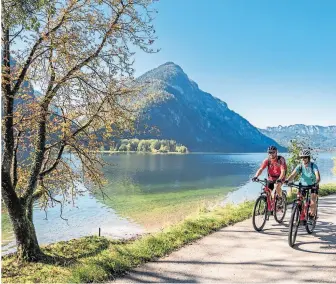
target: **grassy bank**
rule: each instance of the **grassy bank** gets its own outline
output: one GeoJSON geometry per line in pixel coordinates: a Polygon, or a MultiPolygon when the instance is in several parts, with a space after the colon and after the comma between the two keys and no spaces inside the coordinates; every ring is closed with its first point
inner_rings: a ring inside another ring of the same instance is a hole
{"type": "Polygon", "coordinates": [[[1,244],[4,245],[8,243],[8,238],[9,240],[12,235],[12,226],[10,222],[9,217],[7,213],[8,212],[2,211],[1,216],[1,244]]]}
{"type": "MultiPolygon", "coordinates": [[[[333,184],[324,184],[320,186],[319,193],[319,197],[328,196],[326,195],[335,194],[336,192],[336,184],[332,183],[333,184]]],[[[289,193],[287,197],[288,202],[291,202],[296,199],[296,197],[297,189],[293,188],[292,194],[289,193]]]]}
{"type": "MultiPolygon", "coordinates": [[[[236,223],[250,217],[252,212],[253,202],[246,202],[237,206],[233,206],[229,205],[223,208],[218,208],[214,211],[201,213],[197,216],[185,220],[181,223],[168,228],[159,233],[144,236],[139,239],[125,242],[108,240],[101,237],[88,237],[65,242],[60,242],[43,248],[43,250],[48,257],[42,262],[36,263],[20,264],[16,262],[15,256],[5,257],[2,263],[2,282],[99,282],[112,279],[137,266],[145,262],[164,256],[181,247],[223,227],[236,223]]],[[[321,186],[320,193],[321,196],[336,193],[336,184],[330,184],[321,186]]]]}

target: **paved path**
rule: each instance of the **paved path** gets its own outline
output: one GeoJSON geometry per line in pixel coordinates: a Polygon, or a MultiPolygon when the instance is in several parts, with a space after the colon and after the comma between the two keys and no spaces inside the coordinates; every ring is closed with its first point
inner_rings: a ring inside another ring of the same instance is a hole
{"type": "Polygon", "coordinates": [[[251,219],[250,219],[222,229],[157,261],[148,263],[134,270],[123,278],[114,281],[120,283],[143,282],[187,282],[200,283],[209,282],[232,283],[302,283],[309,282],[336,283],[336,194],[319,199],[319,219],[315,231],[311,236],[307,234],[304,227],[300,227],[295,247],[290,249],[287,241],[288,225],[291,209],[289,205],[284,224],[280,225],[275,222],[273,218],[267,222],[262,233],[254,232],[251,219]]]}

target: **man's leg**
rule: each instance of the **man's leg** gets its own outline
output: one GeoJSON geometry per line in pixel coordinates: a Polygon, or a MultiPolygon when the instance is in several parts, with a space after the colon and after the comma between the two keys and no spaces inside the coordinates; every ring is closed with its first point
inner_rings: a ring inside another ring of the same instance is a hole
{"type": "Polygon", "coordinates": [[[282,183],[276,183],[276,190],[279,197],[282,198],[282,187],[281,189],[282,183]]]}
{"type": "Polygon", "coordinates": [[[274,188],[275,190],[274,181],[270,180],[268,180],[267,183],[268,188],[271,190],[271,196],[270,196],[272,200],[274,197],[274,192],[275,194],[274,188]]]}

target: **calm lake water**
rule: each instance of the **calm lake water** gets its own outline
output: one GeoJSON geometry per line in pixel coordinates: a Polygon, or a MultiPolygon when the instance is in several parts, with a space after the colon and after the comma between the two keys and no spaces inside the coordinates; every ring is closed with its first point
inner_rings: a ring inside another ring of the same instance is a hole
{"type": "MultiPolygon", "coordinates": [[[[184,155],[162,155],[121,153],[117,154],[105,155],[105,159],[110,165],[104,169],[107,178],[109,182],[104,190],[110,198],[103,200],[100,195],[93,196],[89,194],[77,198],[74,204],[66,204],[63,210],[63,217],[69,220],[65,221],[60,218],[60,209],[58,205],[48,210],[47,219],[45,212],[36,207],[34,211],[34,218],[39,244],[46,244],[88,235],[97,234],[100,227],[102,235],[117,238],[126,238],[162,227],[179,221],[191,214],[197,212],[205,206],[210,206],[214,204],[223,204],[229,202],[238,203],[248,199],[255,199],[260,191],[260,185],[249,181],[265,157],[265,153],[240,154],[196,153],[184,155]]],[[[336,182],[336,177],[332,174],[333,162],[332,157],[336,157],[336,153],[319,153],[317,163],[321,173],[323,183],[336,182]]],[[[8,231],[3,231],[2,244],[3,254],[14,250],[15,244],[12,233],[8,231]]]]}

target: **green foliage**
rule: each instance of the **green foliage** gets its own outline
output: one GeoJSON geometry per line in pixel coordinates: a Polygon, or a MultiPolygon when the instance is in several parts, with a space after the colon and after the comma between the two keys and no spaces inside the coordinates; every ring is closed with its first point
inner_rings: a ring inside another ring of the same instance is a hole
{"type": "Polygon", "coordinates": [[[177,146],[176,149],[177,152],[182,153],[187,153],[188,151],[186,147],[184,146],[177,146]]]}
{"type": "Polygon", "coordinates": [[[160,149],[161,145],[159,141],[160,140],[154,140],[151,144],[150,146],[152,150],[154,150],[158,151],[160,149]]]}
{"type": "Polygon", "coordinates": [[[49,5],[53,2],[49,0],[9,0],[2,2],[3,7],[2,16],[3,18],[2,23],[7,27],[11,29],[15,29],[19,26],[23,26],[27,31],[31,30],[38,31],[40,27],[40,23],[38,19],[38,12],[44,7],[48,8],[49,12],[52,16],[55,12],[54,8],[52,11],[52,5],[49,5]]]}
{"type": "Polygon", "coordinates": [[[127,151],[127,145],[124,144],[120,145],[120,146],[118,150],[119,151],[127,151]]]}
{"type": "Polygon", "coordinates": [[[330,184],[324,184],[320,186],[319,192],[319,196],[326,196],[331,194],[335,194],[336,192],[336,184],[328,183],[330,184]]]}
{"type": "Polygon", "coordinates": [[[291,140],[288,147],[289,157],[286,161],[288,167],[287,176],[289,176],[295,168],[301,161],[299,154],[302,149],[310,149],[312,152],[312,161],[315,161],[317,158],[316,154],[313,153],[313,149],[309,146],[308,142],[303,140],[291,140]]]}
{"type": "Polygon", "coordinates": [[[164,153],[168,153],[169,151],[169,147],[167,145],[161,144],[161,146],[159,150],[159,152],[164,153]]]}
{"type": "MultiPolygon", "coordinates": [[[[328,183],[330,184],[322,184],[319,189],[319,196],[326,196],[332,194],[336,194],[336,184],[328,183]]],[[[297,197],[296,195],[297,193],[297,189],[294,188],[287,197],[287,201],[290,202],[294,201],[297,197]]]]}
{"type": "Polygon", "coordinates": [[[151,139],[147,140],[131,139],[122,139],[120,140],[112,141],[110,148],[109,147],[110,151],[130,151],[137,152],[160,153],[170,153],[174,152],[179,153],[188,153],[187,147],[176,143],[176,141],[172,140],[163,140],[151,139]]]}
{"type": "Polygon", "coordinates": [[[138,147],[138,151],[143,152],[151,152],[150,146],[150,142],[147,140],[141,140],[139,143],[138,147]]]}

